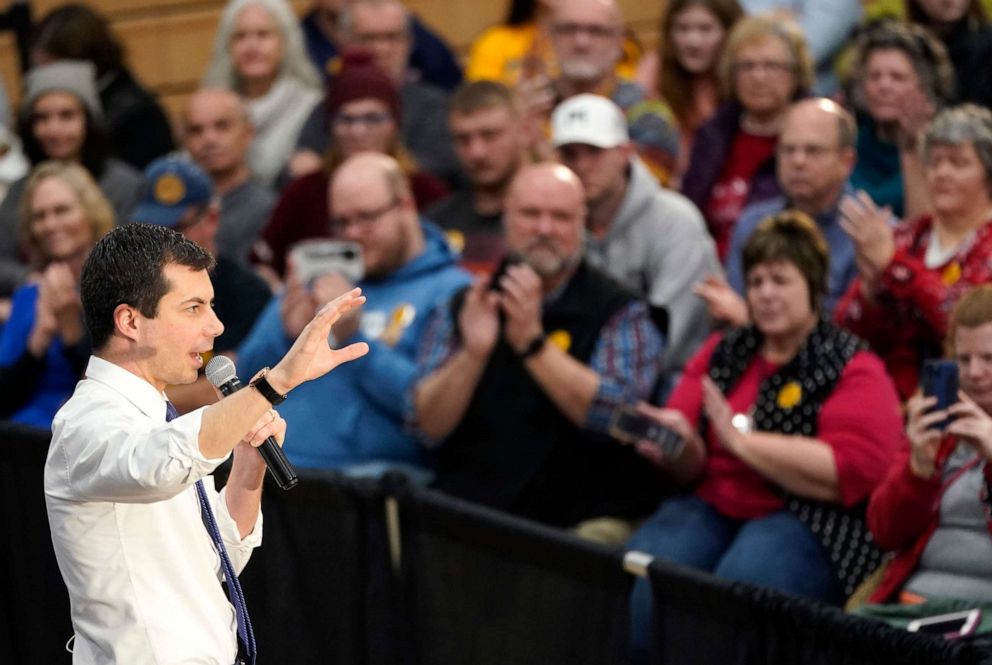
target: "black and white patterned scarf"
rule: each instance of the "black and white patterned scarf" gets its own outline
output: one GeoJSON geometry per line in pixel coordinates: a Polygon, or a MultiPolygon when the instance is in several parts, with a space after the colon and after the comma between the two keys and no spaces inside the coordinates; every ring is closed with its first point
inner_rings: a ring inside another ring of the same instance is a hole
{"type": "MultiPolygon", "coordinates": [[[[867,348],[867,344],[851,333],[821,318],[792,360],[762,382],[753,413],[755,430],[816,438],[818,414],[823,404],[833,391],[847,364],[856,353],[867,348]]],[[[882,563],[883,555],[875,544],[865,521],[866,501],[849,509],[835,503],[811,500],[788,493],[781,491],[786,506],[816,535],[824,547],[847,596],[882,563]]],[[[761,347],[763,335],[753,326],[729,330],[716,347],[710,361],[709,375],[725,395],[737,384],[761,347]]]]}

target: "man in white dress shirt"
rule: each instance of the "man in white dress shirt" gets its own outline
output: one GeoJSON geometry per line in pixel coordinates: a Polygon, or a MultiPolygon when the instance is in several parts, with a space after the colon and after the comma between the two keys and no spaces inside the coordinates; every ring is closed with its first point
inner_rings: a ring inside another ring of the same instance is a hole
{"type": "Polygon", "coordinates": [[[221,588],[221,558],[202,520],[196,482],[204,477],[204,497],[211,507],[234,571],[240,571],[261,539],[260,498],[265,465],[255,448],[272,434],[281,444],[286,424],[271,407],[295,387],[367,352],[364,343],[333,351],[326,342],[332,323],[365,300],[355,289],[322,308],[280,361],[249,388],[173,420],[167,418],[166,385],[195,382],[204,355],[224,328],[212,310],[213,291],[208,273],[214,261],[208,253],[169,228],[135,224],[118,227],[96,244],[84,268],[81,281],[83,308],[94,351],[84,378],[53,421],[53,438],[45,470],[46,501],[56,556],[71,599],[74,664],[205,663],[231,665],[237,658],[236,611],[221,588]],[[218,494],[209,474],[233,452],[233,463],[226,488],[218,494]]]}

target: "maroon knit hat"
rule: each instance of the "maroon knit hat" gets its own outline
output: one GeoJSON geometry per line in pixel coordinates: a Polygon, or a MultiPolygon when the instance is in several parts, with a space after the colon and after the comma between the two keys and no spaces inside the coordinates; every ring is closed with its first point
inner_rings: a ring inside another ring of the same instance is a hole
{"type": "Polygon", "coordinates": [[[341,66],[337,74],[328,84],[328,89],[325,103],[328,116],[334,116],[344,104],[355,100],[372,98],[382,101],[389,109],[398,124],[401,117],[401,105],[398,89],[389,76],[374,63],[373,56],[369,49],[350,47],[342,55],[341,66]]]}

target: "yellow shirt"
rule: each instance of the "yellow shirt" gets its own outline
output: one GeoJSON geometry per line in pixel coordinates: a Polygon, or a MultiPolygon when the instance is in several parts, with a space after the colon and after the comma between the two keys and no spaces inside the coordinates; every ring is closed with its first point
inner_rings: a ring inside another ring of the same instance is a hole
{"type": "MultiPolygon", "coordinates": [[[[512,87],[520,81],[526,64],[535,70],[527,73],[531,75],[542,71],[551,78],[557,76],[558,69],[548,37],[537,30],[535,22],[519,26],[494,26],[484,31],[471,45],[465,73],[466,80],[495,80],[512,87]],[[533,64],[527,64],[527,58],[534,58],[533,64]]],[[[623,79],[633,79],[642,49],[630,36],[624,40],[622,57],[616,68],[616,73],[623,79]]]]}

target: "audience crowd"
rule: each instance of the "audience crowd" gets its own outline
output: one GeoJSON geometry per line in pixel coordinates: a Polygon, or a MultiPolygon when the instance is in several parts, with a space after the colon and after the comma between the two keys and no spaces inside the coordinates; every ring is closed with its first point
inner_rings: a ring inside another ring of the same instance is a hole
{"type": "MultiPolygon", "coordinates": [[[[872,599],[858,613],[895,624],[952,609],[992,608],[992,285],[992,194],[992,24],[979,0],[903,0],[901,16],[879,19],[858,0],[670,0],[659,18],[658,48],[646,51],[628,27],[619,0],[511,0],[505,20],[478,35],[462,63],[441,35],[398,0],[314,0],[300,19],[286,0],[230,0],[221,12],[209,64],[173,121],[131,68],[109,21],[90,5],[66,4],[17,24],[24,76],[16,110],[0,99],[0,418],[45,429],[83,371],[90,347],[82,321],[78,280],[89,249],[115,224],[149,223],[174,228],[215,255],[216,309],[226,329],[212,351],[235,358],[244,377],[281,358],[322,304],[358,284],[369,302],[334,325],[329,344],[369,343],[368,356],[302,388],[278,409],[290,426],[285,451],[295,465],[376,477],[390,470],[467,500],[710,572],[842,606],[853,595],[872,599]],[[947,355],[961,385],[941,408],[920,386],[924,365],[947,355]]],[[[634,662],[645,657],[651,613],[649,587],[639,580],[631,597],[634,662]]],[[[180,412],[211,404],[218,396],[203,379],[167,390],[180,412]]]]}

